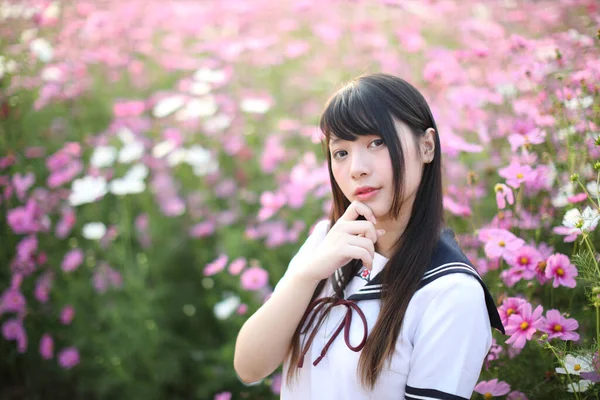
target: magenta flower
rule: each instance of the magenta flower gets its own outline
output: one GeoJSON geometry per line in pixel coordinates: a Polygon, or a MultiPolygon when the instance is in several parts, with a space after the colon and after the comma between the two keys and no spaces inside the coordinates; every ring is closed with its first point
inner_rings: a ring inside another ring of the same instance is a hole
{"type": "Polygon", "coordinates": [[[577,276],[578,272],[575,266],[571,264],[569,259],[565,254],[555,253],[549,257],[546,261],[545,274],[546,278],[550,279],[554,278],[553,285],[555,288],[562,285],[573,289],[576,285],[575,276],[577,276]]]}
{"type": "Polygon", "coordinates": [[[241,257],[238,258],[231,262],[228,268],[228,272],[232,275],[239,275],[244,268],[245,268],[247,263],[245,258],[241,257]]]}
{"type": "Polygon", "coordinates": [[[507,395],[506,400],[528,400],[527,396],[523,393],[519,391],[512,391],[507,395]]]}
{"type": "Polygon", "coordinates": [[[52,286],[53,276],[52,272],[46,272],[37,279],[36,284],[34,291],[34,296],[39,302],[44,304],[48,301],[49,297],[49,292],[52,286]]]}
{"type": "Polygon", "coordinates": [[[478,236],[479,240],[485,243],[485,247],[484,248],[486,256],[490,258],[497,258],[502,257],[507,261],[513,258],[515,253],[519,249],[525,244],[524,240],[517,237],[507,230],[501,229],[488,228],[480,231],[478,236]]]}
{"type": "Polygon", "coordinates": [[[273,378],[273,380],[271,386],[271,390],[275,395],[279,395],[281,391],[282,378],[282,374],[278,372],[273,378]]]}
{"type": "Polygon", "coordinates": [[[481,381],[475,386],[474,391],[483,395],[487,399],[498,396],[502,396],[506,394],[510,391],[510,385],[503,381],[498,381],[498,379],[494,379],[489,381],[481,381]]]}
{"type": "Polygon", "coordinates": [[[5,321],[2,327],[2,331],[4,338],[11,341],[16,340],[19,353],[25,353],[27,346],[27,339],[25,331],[21,320],[17,319],[10,319],[5,321]]]}
{"type": "Polygon", "coordinates": [[[0,315],[6,312],[13,312],[21,315],[25,315],[26,300],[19,288],[15,287],[10,287],[4,291],[0,299],[0,315]]]}
{"type": "Polygon", "coordinates": [[[220,392],[215,395],[214,400],[231,400],[232,396],[231,392],[220,392]]]}
{"type": "Polygon", "coordinates": [[[47,360],[53,358],[54,352],[54,343],[52,337],[48,334],[46,333],[41,337],[39,350],[41,355],[43,359],[47,360]]]}
{"type": "Polygon", "coordinates": [[[94,287],[98,293],[104,293],[111,287],[117,289],[121,289],[123,282],[121,274],[116,270],[110,267],[109,264],[103,261],[96,268],[94,272],[92,280],[94,287]]]}
{"type": "Polygon", "coordinates": [[[39,230],[39,225],[36,220],[36,216],[37,206],[34,201],[30,199],[26,205],[9,210],[7,216],[7,220],[9,225],[15,234],[25,234],[34,233],[39,230]]]}
{"type": "Polygon", "coordinates": [[[65,255],[61,264],[61,267],[64,272],[71,272],[77,269],[81,264],[83,262],[84,256],[83,250],[77,248],[70,251],[65,255]]]}
{"type": "Polygon", "coordinates": [[[544,332],[548,333],[548,339],[558,338],[562,340],[579,340],[580,335],[574,332],[578,327],[578,323],[575,319],[563,317],[558,310],[552,309],[554,310],[548,310],[546,314],[546,318],[542,318],[541,325],[539,329],[544,332]]]}
{"type": "Polygon", "coordinates": [[[211,276],[216,274],[220,272],[225,268],[228,261],[228,257],[226,254],[222,254],[210,263],[205,266],[204,271],[204,275],[207,276],[211,276]]]}
{"type": "Polygon", "coordinates": [[[244,271],[241,276],[241,285],[244,290],[255,291],[262,289],[268,282],[268,272],[265,270],[257,266],[254,266],[244,271]]]}
{"type": "Polygon", "coordinates": [[[68,305],[62,309],[60,316],[60,320],[62,324],[67,325],[71,323],[75,315],[75,311],[73,307],[74,306],[68,305]]]}
{"type": "Polygon", "coordinates": [[[497,203],[499,209],[505,209],[507,201],[511,206],[514,202],[514,197],[513,192],[511,188],[503,184],[495,184],[496,199],[497,203]]]}
{"type": "Polygon", "coordinates": [[[64,208],[62,211],[62,216],[55,228],[55,234],[58,238],[63,239],[67,237],[71,231],[76,221],[75,211],[71,208],[64,208]]]}
{"type": "Polygon", "coordinates": [[[69,369],[75,366],[80,363],[80,358],[78,350],[74,347],[70,347],[64,349],[59,352],[58,356],[58,360],[59,364],[62,368],[69,369]]]}
{"type": "Polygon", "coordinates": [[[12,182],[16,192],[17,198],[22,202],[25,198],[27,190],[34,184],[35,180],[35,175],[31,172],[27,173],[29,174],[23,175],[16,173],[13,177],[12,182]]]}
{"type": "Polygon", "coordinates": [[[189,235],[194,238],[200,238],[204,237],[209,236],[214,233],[216,226],[214,221],[207,220],[199,223],[192,226],[189,231],[189,235]]]}
{"type": "Polygon", "coordinates": [[[35,253],[38,247],[38,241],[36,235],[31,235],[24,238],[18,243],[17,248],[17,259],[21,262],[30,262],[34,261],[35,257],[35,253]]]}
{"type": "Polygon", "coordinates": [[[502,323],[505,327],[508,323],[508,320],[510,316],[514,314],[518,315],[520,314],[521,306],[527,302],[523,298],[511,297],[505,299],[502,304],[498,309],[499,314],[501,318],[502,323]]]}
{"type": "Polygon", "coordinates": [[[506,333],[512,336],[504,343],[511,344],[516,348],[521,349],[524,347],[527,340],[530,340],[541,324],[541,316],[543,309],[541,305],[539,306],[532,312],[530,303],[521,304],[520,310],[520,314],[515,314],[510,316],[506,328],[506,333]]]}
{"type": "Polygon", "coordinates": [[[502,169],[498,170],[499,175],[505,178],[508,185],[515,189],[519,188],[521,184],[530,180],[535,177],[532,168],[528,165],[522,165],[515,161],[512,161],[510,165],[502,169]]]}

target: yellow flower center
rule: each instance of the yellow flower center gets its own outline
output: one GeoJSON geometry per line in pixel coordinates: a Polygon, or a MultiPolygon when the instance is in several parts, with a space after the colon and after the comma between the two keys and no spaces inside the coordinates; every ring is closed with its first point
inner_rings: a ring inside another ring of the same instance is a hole
{"type": "Polygon", "coordinates": [[[486,392],[484,395],[484,399],[490,399],[494,396],[489,392],[486,392]]]}
{"type": "Polygon", "coordinates": [[[495,187],[495,191],[498,192],[502,192],[503,190],[502,186],[500,185],[502,184],[496,184],[495,187]]]}
{"type": "Polygon", "coordinates": [[[553,328],[553,331],[556,332],[561,332],[563,331],[563,327],[561,325],[557,324],[555,324],[553,328]]]}
{"type": "Polygon", "coordinates": [[[524,177],[522,173],[517,173],[516,177],[519,179],[523,179],[523,177],[524,177]]]}
{"type": "Polygon", "coordinates": [[[544,261],[540,261],[539,263],[538,261],[537,268],[540,272],[544,272],[546,267],[546,262],[544,261]]]}
{"type": "Polygon", "coordinates": [[[529,323],[525,321],[520,324],[520,328],[523,330],[525,330],[529,327],[529,323]]]}
{"type": "Polygon", "coordinates": [[[576,372],[577,371],[581,370],[581,368],[580,364],[575,364],[573,368],[576,372]]]}
{"type": "Polygon", "coordinates": [[[527,265],[529,262],[529,258],[524,256],[520,258],[520,264],[523,265],[527,265]]]}
{"type": "Polygon", "coordinates": [[[509,310],[508,308],[506,312],[508,317],[509,316],[510,316],[515,313],[515,310],[511,308],[509,308],[509,310]]]}
{"type": "Polygon", "coordinates": [[[501,247],[505,247],[506,243],[502,240],[500,241],[499,241],[498,245],[501,247]]]}
{"type": "Polygon", "coordinates": [[[562,268],[558,268],[556,271],[557,275],[559,276],[563,276],[564,274],[564,270],[562,268]]]}

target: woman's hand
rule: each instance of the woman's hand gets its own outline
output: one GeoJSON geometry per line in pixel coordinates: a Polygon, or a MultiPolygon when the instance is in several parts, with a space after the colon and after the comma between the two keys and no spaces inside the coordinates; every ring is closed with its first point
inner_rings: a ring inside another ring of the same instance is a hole
{"type": "Polygon", "coordinates": [[[373,211],[364,203],[354,201],[348,207],[344,213],[329,231],[321,244],[316,247],[312,254],[308,255],[305,263],[298,273],[308,280],[317,282],[330,276],[337,269],[354,259],[360,259],[367,268],[371,270],[375,251],[374,246],[377,241],[386,231],[375,229],[376,220],[373,211]],[[366,220],[356,220],[362,215],[366,220]]]}

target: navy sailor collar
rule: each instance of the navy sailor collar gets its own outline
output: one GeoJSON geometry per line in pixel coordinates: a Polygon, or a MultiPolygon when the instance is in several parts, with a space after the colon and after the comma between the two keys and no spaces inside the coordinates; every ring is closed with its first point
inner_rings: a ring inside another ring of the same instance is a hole
{"type": "MultiPolygon", "coordinates": [[[[439,241],[428,268],[422,278],[418,289],[422,288],[428,284],[441,277],[453,273],[463,273],[468,274],[476,278],[483,288],[487,309],[492,327],[497,329],[504,334],[505,330],[496,307],[495,302],[485,283],[471,263],[460,248],[454,237],[453,231],[449,229],[444,229],[441,233],[439,241]]],[[[381,299],[382,286],[381,282],[383,269],[373,278],[359,290],[347,299],[355,301],[381,299]]],[[[334,276],[340,282],[339,270],[336,270],[334,276]]]]}

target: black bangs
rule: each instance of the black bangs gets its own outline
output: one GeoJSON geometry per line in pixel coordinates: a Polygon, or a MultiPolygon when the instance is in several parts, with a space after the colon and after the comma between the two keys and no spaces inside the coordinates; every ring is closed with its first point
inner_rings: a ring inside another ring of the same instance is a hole
{"type": "Polygon", "coordinates": [[[393,122],[385,104],[381,100],[381,96],[377,96],[367,88],[354,82],[339,90],[329,101],[320,119],[320,128],[328,142],[334,136],[344,140],[354,141],[360,135],[381,135],[384,140],[388,139],[384,132],[389,132],[390,126],[393,131],[393,122]]]}

